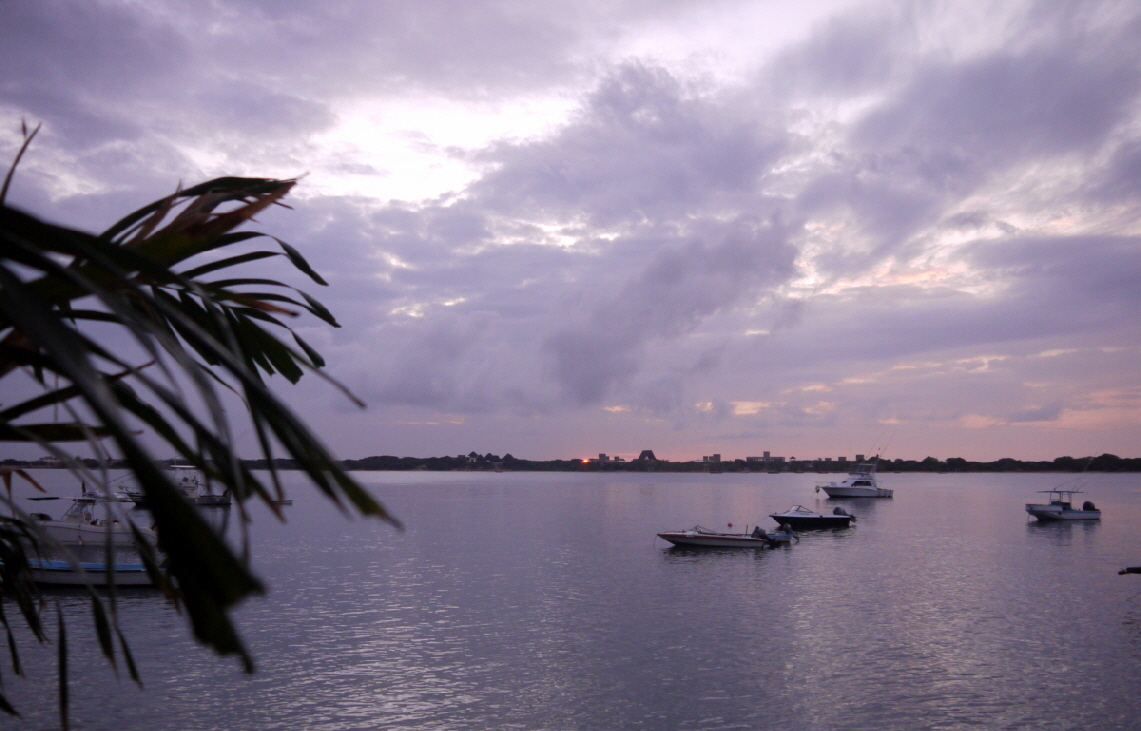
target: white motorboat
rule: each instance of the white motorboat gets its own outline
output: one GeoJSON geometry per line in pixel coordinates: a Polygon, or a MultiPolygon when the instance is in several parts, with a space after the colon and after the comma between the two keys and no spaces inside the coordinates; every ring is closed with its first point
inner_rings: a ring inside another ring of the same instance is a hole
{"type": "Polygon", "coordinates": [[[60,519],[53,519],[44,513],[31,513],[40,537],[35,544],[26,547],[30,554],[28,561],[34,581],[47,584],[78,585],[87,583],[98,586],[107,585],[113,580],[116,585],[127,586],[151,585],[152,581],[139,554],[135,536],[135,530],[153,549],[157,543],[157,536],[151,528],[130,525],[116,517],[111,507],[116,501],[96,494],[86,492],[79,497],[72,499],[72,504],[60,519]],[[113,569],[109,578],[106,563],[109,550],[113,569]]]}
{"type": "Polygon", "coordinates": [[[661,532],[656,535],[676,546],[699,547],[736,548],[760,548],[769,547],[781,542],[788,542],[782,537],[775,537],[776,534],[769,534],[757,525],[752,532],[740,533],[721,533],[698,525],[693,528],[686,530],[661,532]]]}
{"type": "Polygon", "coordinates": [[[879,487],[875,475],[877,464],[876,459],[868,462],[857,464],[856,468],[842,481],[819,482],[816,486],[816,493],[822,490],[831,498],[890,498],[894,495],[892,490],[879,487]]]}
{"type": "MultiPolygon", "coordinates": [[[[32,513],[37,520],[37,525],[50,541],[66,545],[106,545],[109,533],[112,546],[134,546],[134,537],[130,526],[118,520],[109,509],[105,509],[102,516],[98,515],[98,506],[114,502],[96,494],[86,492],[78,498],[72,498],[72,504],[60,519],[54,519],[42,513],[32,513]]],[[[137,526],[138,531],[153,545],[157,540],[153,530],[137,526]]]]}
{"type": "Polygon", "coordinates": [[[1084,501],[1080,509],[1074,508],[1072,495],[1084,493],[1080,490],[1053,489],[1038,491],[1050,495],[1049,502],[1044,504],[1029,503],[1025,505],[1026,512],[1040,521],[1076,520],[1101,520],[1101,513],[1091,501],[1084,501]]]}
{"type": "Polygon", "coordinates": [[[775,513],[769,515],[780,524],[795,530],[827,529],[828,528],[849,527],[850,523],[856,520],[855,516],[848,513],[842,508],[836,507],[831,514],[825,514],[817,513],[799,504],[782,513],[775,513]]]}
{"type": "MultiPolygon", "coordinates": [[[[214,484],[205,478],[201,471],[192,465],[170,465],[169,469],[173,472],[172,480],[178,488],[190,502],[197,505],[214,506],[228,506],[233,502],[229,491],[215,492],[214,484]]],[[[134,502],[136,506],[146,507],[147,501],[145,493],[136,488],[125,492],[126,497],[134,502]]]]}

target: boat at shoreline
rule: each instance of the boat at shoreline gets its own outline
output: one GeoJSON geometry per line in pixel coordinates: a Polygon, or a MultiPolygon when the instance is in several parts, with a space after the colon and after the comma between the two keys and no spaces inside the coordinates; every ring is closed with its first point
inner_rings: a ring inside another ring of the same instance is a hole
{"type": "Polygon", "coordinates": [[[1025,509],[1028,514],[1040,521],[1083,520],[1101,520],[1101,512],[1092,501],[1084,501],[1080,509],[1073,507],[1072,495],[1084,493],[1080,490],[1051,489],[1038,492],[1050,495],[1049,503],[1025,503],[1025,509]]]}
{"type": "Polygon", "coordinates": [[[697,525],[690,529],[657,533],[658,537],[671,543],[675,546],[727,548],[764,548],[789,543],[796,534],[778,532],[770,534],[757,525],[751,532],[739,533],[723,533],[697,525]]]}
{"type": "Polygon", "coordinates": [[[868,462],[859,463],[847,477],[841,481],[818,482],[815,489],[816,492],[824,491],[831,498],[890,498],[894,495],[892,490],[879,487],[875,476],[878,460],[874,459],[868,462]]]}
{"type": "Polygon", "coordinates": [[[814,512],[800,505],[796,505],[783,513],[774,513],[769,516],[782,525],[786,525],[795,530],[805,530],[839,528],[846,528],[857,518],[840,507],[836,507],[831,514],[823,514],[814,512]]]}

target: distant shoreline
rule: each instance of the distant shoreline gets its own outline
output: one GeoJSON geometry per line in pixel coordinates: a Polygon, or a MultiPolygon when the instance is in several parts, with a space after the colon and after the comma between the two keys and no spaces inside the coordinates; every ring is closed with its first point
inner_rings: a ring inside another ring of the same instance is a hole
{"type": "MultiPolygon", "coordinates": [[[[797,474],[828,473],[846,474],[856,466],[855,462],[812,460],[789,462],[763,462],[739,460],[715,462],[673,462],[666,460],[601,461],[595,460],[528,460],[491,454],[483,455],[473,453],[467,456],[418,458],[414,457],[375,456],[357,460],[342,460],[339,465],[347,471],[440,471],[511,472],[617,472],[797,474]]],[[[910,460],[879,460],[879,473],[983,473],[1022,472],[1026,473],[1141,472],[1141,458],[1122,458],[1109,453],[1096,457],[1060,457],[1050,461],[1024,461],[1007,458],[989,462],[975,462],[961,458],[910,460]]],[[[23,468],[50,468],[61,466],[37,461],[7,460],[0,462],[3,466],[23,468]]],[[[273,462],[274,469],[289,470],[297,469],[292,460],[278,459],[273,462]]],[[[269,469],[267,460],[242,460],[249,469],[269,469]]],[[[90,469],[101,466],[95,459],[83,459],[90,469]]],[[[106,466],[113,469],[123,467],[119,461],[113,461],[106,466]]]]}

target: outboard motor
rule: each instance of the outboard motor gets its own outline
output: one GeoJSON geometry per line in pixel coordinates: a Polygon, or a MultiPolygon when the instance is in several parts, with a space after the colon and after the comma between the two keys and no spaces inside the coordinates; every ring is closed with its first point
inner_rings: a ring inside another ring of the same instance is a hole
{"type": "Polygon", "coordinates": [[[1084,501],[1082,507],[1083,511],[1093,511],[1097,510],[1094,503],[1091,501],[1084,501]]]}
{"type": "Polygon", "coordinates": [[[849,514],[841,507],[836,507],[833,511],[833,515],[845,516],[849,514]]]}

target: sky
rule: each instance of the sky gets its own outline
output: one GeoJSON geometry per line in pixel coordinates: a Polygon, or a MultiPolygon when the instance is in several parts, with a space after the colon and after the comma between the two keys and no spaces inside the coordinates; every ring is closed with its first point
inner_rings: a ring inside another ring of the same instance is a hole
{"type": "Polygon", "coordinates": [[[295,1],[285,0],[5,0],[0,3],[0,157],[11,160],[20,142],[20,120],[43,126],[14,183],[8,203],[61,223],[96,231],[173,189],[221,175],[303,177],[286,209],[262,214],[257,227],[297,246],[331,285],[312,292],[337,315],[341,329],[298,319],[297,330],[324,354],[330,372],[369,405],[362,411],[316,377],[279,390],[341,457],[508,453],[524,459],[636,456],[645,448],[671,460],[777,455],[802,459],[880,453],[889,458],[1048,459],[1064,455],[1141,455],[1141,32],[1141,6],[1135,2],[866,2],[851,0],[541,0],[295,1]]]}

